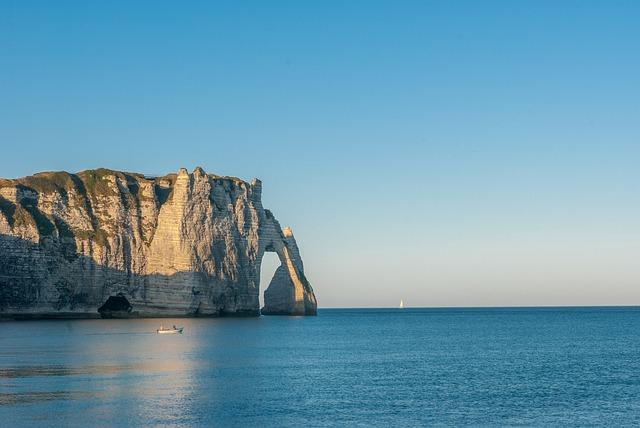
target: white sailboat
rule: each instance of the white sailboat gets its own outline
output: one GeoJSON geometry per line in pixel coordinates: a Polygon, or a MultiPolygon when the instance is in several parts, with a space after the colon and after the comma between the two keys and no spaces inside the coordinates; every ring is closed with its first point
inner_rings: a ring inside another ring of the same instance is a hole
{"type": "Polygon", "coordinates": [[[404,309],[404,303],[402,299],[400,300],[399,309],[404,309]]]}

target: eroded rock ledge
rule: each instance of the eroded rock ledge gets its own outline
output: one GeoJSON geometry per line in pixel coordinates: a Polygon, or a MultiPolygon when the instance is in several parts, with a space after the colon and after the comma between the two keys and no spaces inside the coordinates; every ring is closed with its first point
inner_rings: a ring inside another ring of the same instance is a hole
{"type": "Polygon", "coordinates": [[[71,174],[64,172],[43,173],[15,180],[0,179],[0,317],[26,318],[41,317],[120,317],[260,315],[259,286],[261,261],[265,251],[275,251],[282,262],[265,293],[264,314],[315,315],[317,306],[314,292],[305,275],[297,244],[290,228],[283,229],[271,213],[261,205],[261,181],[255,179],[250,183],[231,177],[221,177],[196,168],[191,174],[184,168],[175,174],[158,177],[100,169],[71,174]]]}

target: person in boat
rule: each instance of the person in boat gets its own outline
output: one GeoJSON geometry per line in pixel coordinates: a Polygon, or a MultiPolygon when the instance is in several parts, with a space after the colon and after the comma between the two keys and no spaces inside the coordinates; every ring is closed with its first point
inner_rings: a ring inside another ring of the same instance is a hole
{"type": "Polygon", "coordinates": [[[176,325],[173,325],[173,329],[176,330],[177,330],[177,329],[176,325]]]}

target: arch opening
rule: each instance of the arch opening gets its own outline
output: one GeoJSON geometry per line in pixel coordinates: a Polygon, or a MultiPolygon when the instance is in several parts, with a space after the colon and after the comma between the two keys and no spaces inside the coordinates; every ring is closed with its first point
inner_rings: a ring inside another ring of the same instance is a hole
{"type": "Polygon", "coordinates": [[[271,251],[267,250],[264,254],[261,262],[260,271],[259,296],[259,302],[260,308],[264,308],[264,293],[266,289],[269,285],[275,273],[277,268],[282,264],[277,254],[272,249],[271,251]]]}

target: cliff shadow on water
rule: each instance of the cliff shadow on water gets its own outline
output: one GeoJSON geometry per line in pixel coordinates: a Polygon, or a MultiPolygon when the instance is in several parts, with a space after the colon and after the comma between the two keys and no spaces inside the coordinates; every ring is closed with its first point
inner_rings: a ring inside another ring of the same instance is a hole
{"type": "Polygon", "coordinates": [[[15,180],[0,180],[0,318],[28,319],[33,318],[256,316],[261,314],[280,315],[316,315],[315,294],[306,278],[296,241],[289,227],[282,229],[271,213],[261,206],[261,181],[255,180],[250,184],[238,179],[207,174],[197,167],[191,175],[185,170],[159,178],[102,170],[87,171],[78,174],[46,173],[15,180]],[[261,312],[259,304],[260,266],[264,252],[275,252],[281,262],[264,294],[266,303],[261,312]]]}

